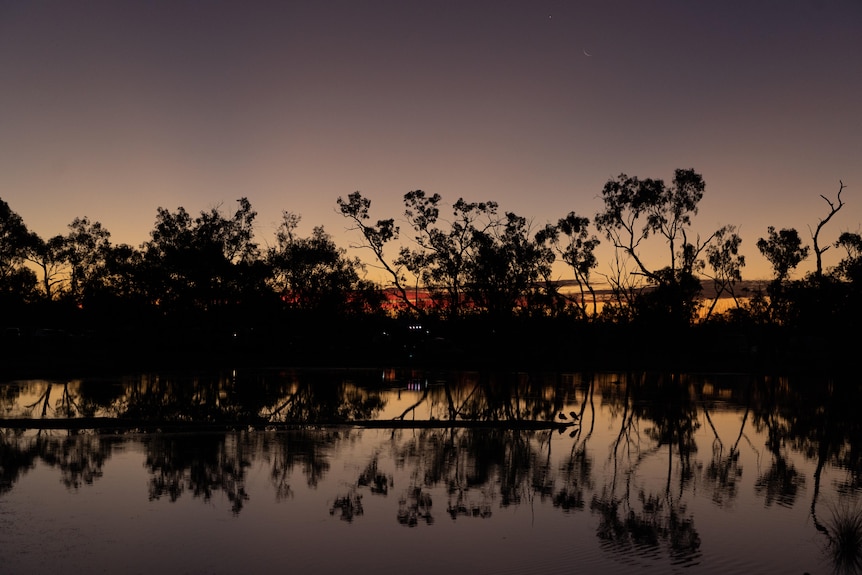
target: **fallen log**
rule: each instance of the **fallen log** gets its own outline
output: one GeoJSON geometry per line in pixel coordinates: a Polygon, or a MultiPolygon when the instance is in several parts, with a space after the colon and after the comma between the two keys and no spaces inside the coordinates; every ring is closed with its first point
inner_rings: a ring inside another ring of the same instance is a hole
{"type": "Polygon", "coordinates": [[[343,420],[301,421],[267,421],[260,419],[242,419],[227,421],[165,421],[104,417],[82,417],[78,418],[0,418],[0,429],[67,430],[91,430],[125,432],[138,430],[143,431],[183,431],[194,432],[240,430],[269,430],[338,427],[374,428],[393,429],[462,428],[475,429],[480,428],[518,430],[556,430],[561,431],[573,427],[577,423],[533,420],[495,420],[491,421],[469,420],[361,420],[347,421],[343,420]]]}

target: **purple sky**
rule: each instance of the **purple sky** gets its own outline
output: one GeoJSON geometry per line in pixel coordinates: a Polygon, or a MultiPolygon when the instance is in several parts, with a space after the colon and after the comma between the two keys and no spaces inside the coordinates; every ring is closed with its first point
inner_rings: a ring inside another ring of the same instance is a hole
{"type": "MultiPolygon", "coordinates": [[[[159,206],[197,212],[247,196],[258,213],[258,241],[271,243],[282,209],[302,214],[301,234],[320,224],[347,248],[346,221],[336,213],[336,198],[360,190],[372,200],[372,217],[399,217],[402,194],[415,188],[440,193],[447,202],[492,200],[541,226],[574,211],[593,218],[604,182],[620,173],[671,180],[674,168],[695,168],[708,183],[695,227],[704,237],[723,224],[739,225],[747,260],[745,279],[769,277],[769,266],[753,245],[769,226],[797,228],[805,239],[828,208],[820,193],[833,200],[843,179],[845,207],[823,232],[822,243],[834,241],[841,231],[860,232],[862,201],[862,1],[765,1],[426,1],[327,0],[266,2],[79,0],[0,0],[0,196],[44,237],[67,232],[67,224],[78,215],[101,221],[116,241],[138,245],[148,239],[159,206]]],[[[841,253],[833,249],[824,256],[826,265],[834,265],[841,253]]],[[[605,255],[597,272],[608,272],[605,255]]]]}

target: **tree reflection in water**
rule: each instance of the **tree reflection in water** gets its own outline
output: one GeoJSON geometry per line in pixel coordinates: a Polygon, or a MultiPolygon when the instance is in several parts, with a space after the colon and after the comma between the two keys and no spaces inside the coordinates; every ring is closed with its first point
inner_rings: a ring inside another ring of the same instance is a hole
{"type": "Polygon", "coordinates": [[[330,515],[335,515],[336,512],[339,512],[339,518],[349,523],[352,522],[355,517],[363,515],[364,512],[362,504],[362,495],[352,491],[345,495],[336,497],[330,510],[330,515]]]}
{"type": "Polygon", "coordinates": [[[70,488],[77,488],[84,484],[91,484],[103,475],[103,468],[112,453],[114,445],[121,442],[120,438],[116,436],[82,435],[73,433],[54,441],[43,441],[41,446],[40,457],[47,464],[60,470],[62,483],[70,488]]]}
{"type": "Polygon", "coordinates": [[[588,375],[581,381],[584,388],[584,399],[581,403],[577,418],[582,423],[570,432],[569,437],[574,440],[569,454],[564,461],[560,471],[562,485],[553,496],[553,505],[567,511],[584,510],[586,502],[585,491],[594,491],[593,468],[593,459],[586,448],[595,428],[596,414],[594,401],[595,379],[593,375],[588,375]],[[589,427],[585,427],[587,418],[586,410],[589,405],[589,427]]]}
{"type": "Polygon", "coordinates": [[[712,446],[712,457],[706,467],[703,479],[705,484],[712,488],[712,502],[721,508],[732,504],[738,495],[738,485],[742,477],[743,469],[739,461],[739,444],[744,435],[750,411],[750,404],[746,405],[745,411],[742,417],[738,433],[734,442],[725,453],[726,447],[710,415],[714,404],[705,402],[702,408],[704,416],[714,435],[712,446]]]}
{"type": "MultiPolygon", "coordinates": [[[[439,519],[434,509],[455,521],[494,518],[499,510],[542,501],[565,513],[590,512],[602,549],[619,558],[665,559],[674,564],[692,565],[702,558],[702,537],[692,510],[695,494],[706,493],[711,506],[729,509],[741,496],[760,497],[765,507],[794,508],[811,481],[810,516],[835,570],[846,574],[862,569],[862,519],[856,503],[862,489],[862,424],[856,414],[861,389],[851,380],[799,378],[742,378],[721,397],[710,391],[709,377],[674,374],[503,374],[463,372],[436,379],[394,423],[407,424],[407,415],[428,414],[435,419],[413,428],[394,425],[370,454],[363,455],[354,475],[329,496],[324,512],[359,525],[372,497],[391,501],[392,518],[404,526],[428,525],[439,519]],[[577,422],[564,430],[520,428],[500,423],[538,420],[577,422]],[[746,460],[758,471],[748,478],[748,494],[741,494],[746,460]],[[488,426],[464,428],[457,423],[486,422],[488,426]],[[761,468],[761,448],[769,461],[761,468]],[[441,419],[456,425],[435,426],[441,419]],[[608,438],[597,446],[595,437],[608,438]]],[[[317,489],[332,471],[332,461],[343,449],[364,444],[366,431],[343,423],[377,418],[393,393],[379,383],[349,374],[286,372],[271,376],[229,374],[225,377],[147,375],[119,384],[85,381],[20,383],[1,387],[0,406],[4,412],[45,421],[61,417],[107,417],[138,422],[233,422],[226,433],[149,433],[132,437],[144,445],[149,499],[175,501],[184,496],[208,501],[223,495],[237,516],[255,494],[248,490],[248,472],[254,462],[264,462],[277,502],[296,497],[298,476],[308,489],[317,489]]],[[[116,444],[130,438],[91,430],[28,430],[5,426],[0,437],[0,495],[10,493],[25,474],[40,463],[58,470],[63,484],[72,491],[100,480],[116,444]]]]}
{"type": "Polygon", "coordinates": [[[260,412],[267,422],[333,423],[370,419],[385,405],[379,390],[358,385],[349,379],[334,377],[332,373],[324,371],[317,372],[313,371],[300,374],[287,373],[278,400],[262,408],[260,412]]]}
{"type": "Polygon", "coordinates": [[[407,493],[399,499],[398,505],[397,520],[399,524],[414,528],[421,521],[429,525],[434,524],[434,519],[431,513],[432,502],[431,495],[418,486],[414,486],[407,490],[407,493]]]}
{"type": "Polygon", "coordinates": [[[146,467],[150,471],[149,496],[151,500],[167,496],[174,502],[187,489],[194,497],[209,501],[216,490],[224,493],[230,502],[233,513],[238,514],[249,497],[245,489],[245,471],[252,464],[242,435],[207,435],[198,436],[188,435],[150,436],[146,442],[146,467]]]}
{"type": "Polygon", "coordinates": [[[689,385],[678,375],[640,374],[614,381],[602,396],[615,405],[614,411],[620,414],[620,427],[609,456],[612,470],[600,492],[593,495],[590,508],[599,518],[597,534],[606,550],[620,555],[654,557],[666,550],[673,563],[691,563],[699,557],[700,537],[684,501],[687,484],[695,477],[691,457],[698,450],[694,438],[699,425],[697,409],[689,385]],[[638,473],[640,467],[651,458],[658,457],[665,445],[667,462],[665,485],[663,491],[656,491],[647,484],[641,485],[638,473]],[[678,488],[672,489],[674,477],[678,480],[678,488]]]}
{"type": "Polygon", "coordinates": [[[34,467],[41,454],[41,445],[37,442],[26,437],[23,430],[17,429],[1,429],[0,434],[0,476],[0,496],[11,490],[22,475],[34,467]]]}

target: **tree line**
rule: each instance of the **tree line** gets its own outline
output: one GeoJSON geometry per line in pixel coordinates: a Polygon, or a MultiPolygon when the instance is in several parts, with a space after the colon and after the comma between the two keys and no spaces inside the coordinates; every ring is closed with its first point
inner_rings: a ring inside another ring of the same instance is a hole
{"type": "Polygon", "coordinates": [[[159,206],[149,239],[138,247],[112,243],[110,233],[101,223],[82,216],[72,220],[66,233],[45,239],[29,229],[21,217],[0,198],[0,294],[8,325],[34,317],[51,318],[74,317],[188,322],[213,321],[234,322],[301,314],[332,317],[393,316],[440,320],[468,318],[566,318],[587,323],[690,325],[704,322],[791,325],[858,316],[858,294],[862,272],[862,236],[848,231],[825,243],[820,232],[844,205],[842,182],[834,200],[822,195],[829,208],[812,232],[812,246],[807,246],[796,229],[770,227],[755,245],[773,267],[774,276],[765,289],[743,294],[739,288],[746,259],[739,251],[742,240],[735,225],[726,225],[703,237],[692,230],[706,186],[703,177],[692,169],[677,169],[671,181],[624,175],[608,181],[601,192],[602,210],[590,217],[574,212],[540,228],[524,217],[501,209],[496,201],[469,202],[461,197],[447,208],[441,196],[416,189],[403,195],[403,213],[395,217],[372,219],[370,199],[358,191],[337,199],[338,209],[350,225],[356,244],[371,255],[367,264],[338,245],[320,225],[307,238],[297,232],[301,216],[285,210],[272,243],[262,247],[253,231],[256,214],[247,198],[241,198],[233,212],[218,207],[192,215],[181,206],[174,211],[159,206]],[[606,240],[614,249],[608,273],[597,274],[596,248],[606,240]],[[813,253],[817,269],[801,280],[790,280],[791,272],[813,253]],[[832,247],[844,251],[838,265],[824,269],[821,256],[832,247]],[[662,247],[664,258],[656,264],[642,257],[647,245],[662,247]],[[571,273],[568,290],[551,271],[561,261],[571,273]],[[388,285],[365,279],[368,265],[382,269],[388,285]],[[597,281],[611,286],[609,296],[597,294],[597,281]],[[729,298],[734,304],[719,314],[718,299],[729,298]]]}

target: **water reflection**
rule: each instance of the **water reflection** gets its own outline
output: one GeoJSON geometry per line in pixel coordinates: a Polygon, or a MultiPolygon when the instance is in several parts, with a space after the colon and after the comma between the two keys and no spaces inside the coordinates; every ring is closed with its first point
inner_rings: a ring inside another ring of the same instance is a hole
{"type": "MultiPolygon", "coordinates": [[[[861,390],[849,381],[675,374],[512,374],[474,373],[425,374],[419,386],[413,373],[387,378],[386,374],[318,371],[191,376],[144,375],[119,381],[21,382],[2,386],[0,410],[29,424],[5,422],[0,437],[0,502],[11,501],[32,470],[54,469],[62,487],[80,493],[110,476],[113,457],[140,449],[145,492],[128,494],[145,503],[224,502],[231,517],[244,517],[249,507],[270,502],[292,506],[324,496],[310,514],[358,529],[380,529],[381,520],[398,526],[438,532],[446,525],[510,525],[510,511],[526,510],[533,517],[572,531],[588,525],[596,554],[612,564],[649,569],[685,567],[703,572],[757,569],[780,572],[779,564],[819,573],[825,560],[834,572],[855,573],[862,567],[862,514],[859,502],[862,429],[855,412],[861,390]],[[201,433],[196,427],[165,434],[139,424],[143,421],[256,423],[201,433]],[[111,418],[112,428],[59,429],[37,423],[65,418],[111,418]],[[761,556],[743,554],[745,540],[762,537],[761,556]],[[124,433],[114,433],[120,421],[131,422],[124,433]],[[757,530],[750,525],[752,509],[758,509],[757,530]],[[368,430],[369,420],[388,423],[368,430]],[[772,548],[772,538],[785,544],[772,548]]],[[[567,543],[590,553],[588,540],[567,543]]]]}
{"type": "Polygon", "coordinates": [[[150,500],[167,497],[174,502],[186,491],[206,502],[212,498],[214,492],[224,493],[230,503],[232,512],[239,513],[248,497],[245,487],[245,472],[251,461],[251,453],[246,453],[249,447],[241,437],[204,434],[200,436],[181,435],[155,436],[147,438],[145,465],[150,475],[148,492],[150,500]]]}

